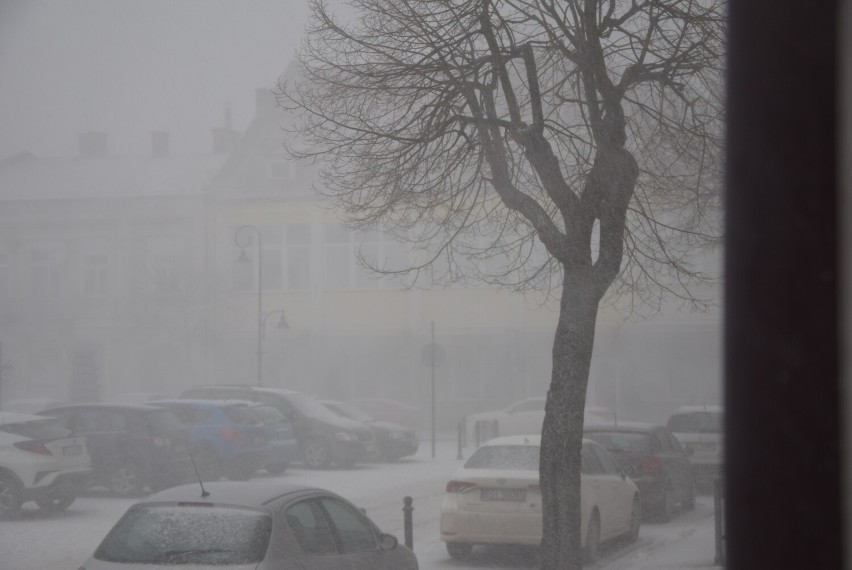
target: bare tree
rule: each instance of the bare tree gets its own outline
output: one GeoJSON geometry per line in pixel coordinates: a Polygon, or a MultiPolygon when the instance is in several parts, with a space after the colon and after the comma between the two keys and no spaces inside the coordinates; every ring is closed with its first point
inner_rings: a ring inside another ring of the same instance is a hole
{"type": "Polygon", "coordinates": [[[323,165],[319,190],[333,200],[356,228],[382,227],[431,253],[409,268],[374,267],[381,271],[418,271],[438,263],[449,280],[468,274],[516,289],[542,288],[561,296],[543,433],[540,470],[544,521],[542,568],[581,568],[580,463],[584,409],[597,312],[607,292],[636,304],[658,306],[666,297],[702,307],[692,287],[707,277],[689,265],[689,252],[717,240],[719,146],[721,139],[721,69],[723,62],[725,13],[722,0],[349,0],[355,18],[344,22],[321,0],[311,1],[312,16],[299,57],[299,76],[280,81],[279,104],[295,113],[293,130],[301,136],[290,149],[294,156],[318,158],[323,165]],[[492,262],[472,265],[464,260],[492,262]]]}

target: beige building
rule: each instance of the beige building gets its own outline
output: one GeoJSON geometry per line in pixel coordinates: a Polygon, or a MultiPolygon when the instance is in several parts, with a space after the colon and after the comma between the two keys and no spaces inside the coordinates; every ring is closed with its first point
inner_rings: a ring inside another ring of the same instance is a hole
{"type": "MultiPolygon", "coordinates": [[[[410,253],[381,233],[353,233],[313,194],[314,170],[287,161],[282,151],[281,113],[268,90],[257,90],[257,117],[239,139],[229,126],[214,130],[214,154],[198,157],[169,156],[167,135],[154,135],[151,157],[109,157],[104,134],[81,136],[81,157],[70,159],[43,159],[23,154],[0,164],[0,336],[7,364],[0,398],[106,399],[123,392],[176,392],[195,383],[261,383],[335,398],[386,397],[417,406],[425,428],[432,402],[432,370],[423,360],[433,329],[442,359],[434,374],[438,427],[450,430],[464,414],[502,406],[524,397],[545,395],[549,381],[551,345],[556,319],[555,304],[493,288],[472,286],[407,288],[401,279],[370,274],[357,263],[357,254],[403,263],[410,253]],[[288,328],[278,328],[283,313],[288,328]]],[[[675,313],[628,324],[606,309],[600,316],[588,403],[639,419],[659,419],[678,404],[719,402],[719,328],[717,315],[675,313]]]]}

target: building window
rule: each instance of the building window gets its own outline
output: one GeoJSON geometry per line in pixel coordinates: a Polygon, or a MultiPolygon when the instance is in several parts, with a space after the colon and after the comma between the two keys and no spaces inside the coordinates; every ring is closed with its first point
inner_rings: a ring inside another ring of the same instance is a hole
{"type": "Polygon", "coordinates": [[[339,224],[326,224],[325,232],[326,272],[326,285],[328,289],[382,289],[399,287],[399,280],[396,276],[378,274],[359,264],[359,256],[369,264],[384,270],[403,269],[406,265],[405,251],[401,243],[394,241],[387,235],[379,231],[353,232],[339,224]]]}
{"type": "MultiPolygon", "coordinates": [[[[311,229],[309,223],[294,223],[283,226],[279,225],[256,226],[261,234],[263,290],[304,290],[310,288],[310,241],[311,229]]],[[[247,291],[256,287],[257,268],[254,261],[256,254],[256,244],[252,241],[247,247],[241,248],[235,245],[232,249],[234,262],[232,278],[233,288],[240,291],[247,291]],[[246,262],[235,261],[241,259],[246,262]]]]}

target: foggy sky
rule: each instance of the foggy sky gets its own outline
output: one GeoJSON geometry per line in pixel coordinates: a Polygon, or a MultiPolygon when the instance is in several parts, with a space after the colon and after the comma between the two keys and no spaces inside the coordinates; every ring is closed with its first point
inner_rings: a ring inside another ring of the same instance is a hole
{"type": "Polygon", "coordinates": [[[0,160],[25,150],[40,156],[76,156],[78,131],[103,130],[109,134],[110,155],[138,155],[150,153],[150,131],[170,130],[172,154],[203,154],[211,151],[211,128],[222,126],[225,103],[231,103],[234,128],[243,130],[253,116],[255,87],[270,87],[292,59],[308,13],[305,0],[0,0],[0,160]]]}

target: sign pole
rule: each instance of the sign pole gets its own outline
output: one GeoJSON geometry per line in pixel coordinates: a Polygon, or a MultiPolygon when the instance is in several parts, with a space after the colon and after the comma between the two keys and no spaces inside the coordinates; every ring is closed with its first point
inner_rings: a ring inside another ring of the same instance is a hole
{"type": "Polygon", "coordinates": [[[436,451],[435,404],[436,399],[435,392],[435,369],[436,363],[435,336],[435,322],[431,321],[431,344],[432,348],[430,361],[431,369],[431,432],[432,448],[431,446],[432,458],[435,459],[436,451]]]}

